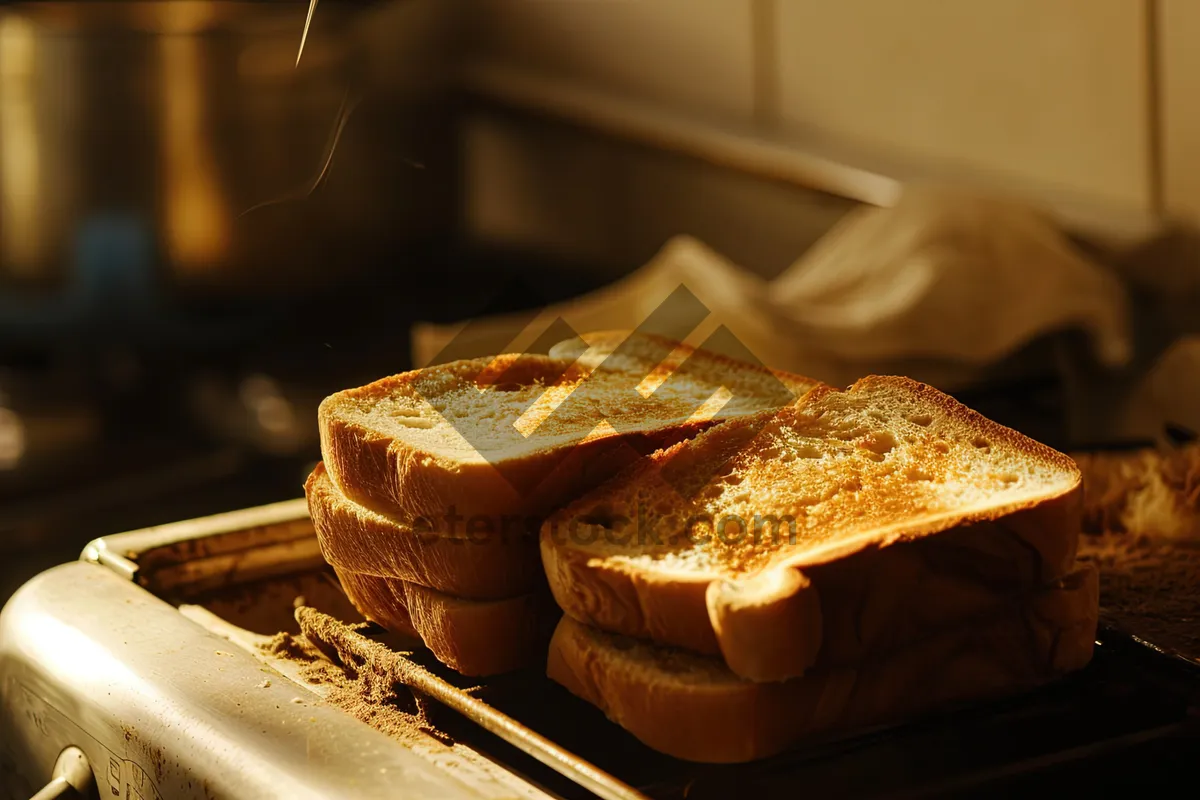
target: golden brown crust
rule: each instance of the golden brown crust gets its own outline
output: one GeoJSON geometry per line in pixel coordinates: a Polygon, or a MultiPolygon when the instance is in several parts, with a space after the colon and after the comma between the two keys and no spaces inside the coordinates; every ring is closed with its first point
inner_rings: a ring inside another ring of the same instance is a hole
{"type": "MultiPolygon", "coordinates": [[[[996,521],[965,525],[898,546],[899,542],[875,543],[856,549],[853,557],[834,559],[804,569],[818,599],[824,632],[819,649],[803,667],[848,664],[893,649],[928,631],[954,626],[1011,596],[1063,577],[1074,565],[1078,536],[1064,533],[1078,529],[1078,491],[996,521]]],[[[556,545],[544,537],[540,548],[554,599],[569,617],[605,630],[715,655],[722,653],[705,598],[711,579],[701,575],[672,574],[636,568],[620,562],[595,558],[584,551],[556,545]]],[[[742,654],[743,660],[756,661],[763,672],[786,669],[763,655],[742,654]]]]}
{"type": "Polygon", "coordinates": [[[877,384],[899,387],[965,424],[971,426],[977,426],[995,441],[1004,443],[1036,460],[1047,462],[1060,469],[1078,475],[1079,471],[1075,461],[1065,454],[988,418],[933,387],[904,376],[867,376],[856,382],[848,391],[867,389],[877,384]]]}
{"type": "Polygon", "coordinates": [[[540,663],[545,654],[550,631],[559,614],[548,597],[538,593],[491,601],[469,601],[453,597],[401,580],[356,574],[334,568],[348,597],[364,617],[398,633],[418,636],[438,660],[464,675],[481,676],[500,674],[540,663]]]}
{"type": "MultiPolygon", "coordinates": [[[[453,507],[467,514],[523,513],[521,499],[497,471],[486,465],[476,469],[460,471],[458,465],[441,460],[436,455],[415,450],[392,438],[373,431],[346,418],[338,410],[348,393],[343,392],[329,396],[319,405],[318,414],[322,456],[333,480],[346,496],[366,507],[409,525],[419,524],[421,520],[439,520],[453,507]]],[[[382,380],[356,391],[375,390],[382,395],[396,387],[412,383],[408,374],[382,380]]]]}
{"type": "Polygon", "coordinates": [[[618,562],[600,560],[583,551],[553,544],[546,536],[541,541],[542,558],[551,591],[557,603],[568,616],[604,630],[678,646],[703,653],[716,654],[720,651],[706,605],[706,593],[710,580],[702,576],[674,575],[632,568],[618,562]]]}
{"type": "Polygon", "coordinates": [[[711,623],[725,662],[734,673],[754,681],[767,682],[785,680],[815,664],[824,637],[823,622],[819,593],[807,575],[798,570],[783,568],[764,572],[747,581],[715,580],[707,586],[706,603],[711,623]]]}
{"type": "Polygon", "coordinates": [[[565,616],[554,634],[547,663],[547,674],[575,694],[593,704],[652,748],[682,759],[718,763],[743,762],[776,754],[808,736],[890,723],[951,705],[1008,695],[1040,685],[1086,665],[1091,658],[1097,621],[1097,583],[1095,570],[1088,567],[1068,576],[1061,586],[1035,592],[956,629],[918,640],[882,659],[853,666],[816,671],[804,677],[778,683],[754,683],[726,673],[714,679],[711,665],[690,681],[666,650],[657,647],[652,657],[631,658],[629,648],[644,647],[595,631],[565,616]]]}
{"type": "MultiPolygon", "coordinates": [[[[956,625],[1013,595],[1058,579],[1073,568],[1078,544],[1082,492],[1075,463],[1066,456],[986,419],[934,389],[904,378],[869,377],[848,390],[882,384],[898,386],[924,404],[931,404],[986,436],[1075,478],[1068,489],[1051,491],[1036,500],[1012,503],[925,523],[873,529],[817,549],[802,550],[776,562],[773,568],[801,569],[814,587],[810,600],[821,608],[823,635],[818,650],[740,652],[729,662],[748,678],[795,676],[812,666],[844,665],[903,646],[915,636],[956,625]]],[[[625,560],[602,557],[553,534],[571,528],[571,520],[587,511],[638,470],[654,470],[645,461],[555,515],[542,527],[541,554],[553,595],[568,616],[601,629],[715,655],[722,652],[704,596],[715,575],[636,566],[625,560]]],[[[781,599],[777,610],[759,608],[754,615],[760,638],[774,612],[783,636],[795,604],[781,599]]],[[[654,454],[650,459],[666,463],[707,444],[697,439],[654,454]]],[[[756,418],[729,421],[706,436],[735,437],[739,429],[753,430],[756,418]]],[[[837,391],[818,386],[801,405],[837,391]]]]}
{"type": "Polygon", "coordinates": [[[544,572],[538,560],[535,538],[520,530],[471,533],[461,529],[455,537],[408,529],[345,498],[328,477],[322,464],[318,465],[305,483],[309,509],[323,554],[329,563],[345,571],[381,577],[398,578],[462,598],[482,600],[510,597],[539,589],[545,586],[544,572]]]}
{"type": "MultiPolygon", "coordinates": [[[[642,457],[628,442],[630,435],[615,430],[580,441],[527,450],[516,457],[494,464],[456,462],[371,430],[353,421],[343,410],[348,404],[410,391],[417,379],[438,371],[464,370],[466,362],[455,362],[386,378],[329,396],[319,405],[318,416],[322,454],[332,479],[348,498],[411,526],[420,519],[437,521],[451,508],[464,516],[499,517],[504,515],[543,516],[642,457]],[[536,486],[532,491],[515,491],[514,486],[536,486]]],[[[713,421],[666,418],[646,421],[635,433],[649,449],[668,447],[714,425],[713,421]]],[[[499,373],[517,366],[533,375],[575,375],[571,361],[534,355],[506,354],[487,360],[488,370],[499,373]]],[[[763,368],[706,353],[704,358],[743,371],[770,373],[763,368]]],[[[786,375],[785,383],[794,390],[819,383],[800,375],[786,375]]],[[[581,438],[604,420],[595,419],[581,438]]]]}
{"type": "Polygon", "coordinates": [[[792,722],[788,717],[792,687],[782,683],[722,685],[707,691],[701,686],[692,691],[641,679],[621,666],[619,654],[598,646],[585,626],[564,617],[554,632],[547,660],[547,676],[575,695],[600,708],[614,723],[623,726],[646,745],[677,758],[708,763],[738,763],[770,755],[791,739],[792,722]]]}
{"type": "MultiPolygon", "coordinates": [[[[500,519],[505,516],[542,517],[563,498],[572,497],[638,459],[640,454],[614,437],[573,444],[571,454],[563,461],[561,447],[526,454],[518,463],[506,464],[504,476],[491,464],[462,465],[410,447],[402,441],[381,436],[352,423],[333,412],[335,395],[322,403],[320,418],[322,453],[331,474],[344,493],[358,503],[410,525],[443,519],[449,510],[465,518],[500,519]],[[518,492],[512,487],[535,481],[545,474],[534,492],[518,492]]],[[[702,430],[705,426],[676,424],[661,433],[657,446],[666,446],[702,430]]]]}

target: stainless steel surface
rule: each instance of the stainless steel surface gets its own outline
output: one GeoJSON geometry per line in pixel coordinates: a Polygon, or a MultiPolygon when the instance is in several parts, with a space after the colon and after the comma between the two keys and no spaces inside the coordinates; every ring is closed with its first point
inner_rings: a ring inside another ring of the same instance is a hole
{"type": "Polygon", "coordinates": [[[97,767],[101,784],[132,800],[131,786],[146,797],[341,797],[348,796],[447,797],[497,796],[483,794],[339,710],[302,699],[307,691],[281,675],[264,683],[262,663],[244,651],[231,652],[224,638],[208,631],[137,584],[165,592],[193,592],[308,568],[321,563],[303,501],[294,501],[109,537],[89,544],[82,563],[64,565],[39,576],[16,594],[0,616],[0,685],[10,729],[27,734],[7,743],[5,768],[51,761],[63,746],[75,743],[97,767]],[[34,727],[15,724],[19,718],[39,720],[34,727]]]}
{"type": "Polygon", "coordinates": [[[433,798],[474,797],[456,778],[335,708],[302,700],[303,692],[279,675],[266,687],[261,664],[245,653],[231,650],[227,642],[182,617],[178,610],[108,569],[94,564],[73,562],[43,573],[16,593],[0,615],[0,692],[3,698],[6,773],[37,768],[44,776],[64,746],[77,745],[100,772],[96,777],[104,792],[125,798],[340,798],[349,796],[433,798]]]}
{"type": "MultiPolygon", "coordinates": [[[[323,565],[304,500],[297,500],[109,537],[89,543],[82,556],[85,561],[108,565],[116,572],[158,592],[193,594],[222,586],[243,583],[269,576],[292,574],[323,565]]],[[[420,684],[410,687],[460,713],[598,795],[611,800],[637,800],[643,796],[577,756],[567,752],[521,724],[431,674],[423,673],[420,684]]],[[[304,609],[297,614],[319,614],[313,609],[304,609]]],[[[353,647],[356,641],[341,642],[342,647],[353,647]]]]}
{"type": "MultiPolygon", "coordinates": [[[[212,590],[251,585],[273,576],[313,574],[324,567],[303,499],[100,538],[85,547],[81,563],[64,565],[41,575],[21,589],[0,615],[0,689],[11,721],[34,714],[40,722],[33,727],[12,725],[26,735],[8,743],[0,764],[9,774],[70,744],[77,745],[95,765],[103,787],[106,768],[120,795],[132,800],[131,785],[145,797],[549,797],[516,775],[459,745],[454,752],[431,752],[410,741],[400,744],[319,700],[290,663],[269,657],[254,646],[270,637],[246,631],[198,606],[169,606],[161,597],[196,597],[212,590]]],[[[448,685],[416,687],[513,743],[535,741],[531,751],[545,762],[547,753],[559,755],[558,768],[605,798],[638,798],[643,796],[499,713],[448,685]]]]}
{"type": "Polygon", "coordinates": [[[335,652],[342,663],[368,663],[388,676],[392,680],[436,701],[462,715],[500,738],[606,800],[647,800],[646,796],[614,778],[579,756],[569,752],[505,714],[412,663],[398,664],[403,657],[341,625],[312,608],[297,608],[296,615],[302,630],[309,639],[335,652]],[[323,641],[322,634],[330,638],[323,641]]]}
{"type": "Polygon", "coordinates": [[[268,576],[300,571],[323,565],[304,499],[298,499],[140,530],[94,540],[85,547],[80,559],[86,562],[103,565],[127,579],[134,579],[154,591],[185,588],[194,592],[268,576]]]}
{"type": "MultiPolygon", "coordinates": [[[[552,800],[551,796],[509,771],[507,767],[480,754],[463,744],[448,744],[433,737],[418,734],[405,739],[405,746],[473,785],[480,795],[489,798],[520,798],[524,800],[552,800]]],[[[328,699],[332,691],[329,684],[313,683],[304,678],[304,664],[274,654],[265,646],[271,638],[236,625],[205,607],[185,604],[178,607],[181,614],[240,648],[265,665],[294,681],[298,686],[318,698],[328,699]]],[[[319,605],[332,598],[319,595],[316,599],[319,605]]],[[[309,585],[308,590],[314,589],[317,585],[309,585]]],[[[314,597],[306,592],[306,598],[314,597]]]]}

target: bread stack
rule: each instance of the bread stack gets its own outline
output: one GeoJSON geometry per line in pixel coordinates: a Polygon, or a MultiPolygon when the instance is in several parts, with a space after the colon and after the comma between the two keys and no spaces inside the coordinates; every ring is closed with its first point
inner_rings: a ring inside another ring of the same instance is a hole
{"type": "Polygon", "coordinates": [[[305,487],[321,546],[353,602],[370,620],[421,637],[438,659],[465,674],[484,675],[545,663],[549,677],[598,707],[650,746],[683,759],[731,763],[770,755],[813,733],[880,724],[945,705],[1019,691],[1084,666],[1091,657],[1098,605],[1095,572],[1075,565],[1080,513],[1080,474],[1071,459],[982,417],[936,390],[903,378],[868,377],[844,391],[650,337],[607,332],[560,344],[548,356],[508,355],[432,367],[333,395],[319,409],[323,457],[305,487]]]}
{"type": "MultiPolygon", "coordinates": [[[[420,637],[438,659],[466,675],[490,675],[544,662],[547,640],[559,613],[549,595],[537,545],[537,531],[545,516],[644,455],[687,438],[719,421],[785,405],[816,383],[796,376],[780,375],[647,336],[621,336],[599,337],[609,358],[601,370],[596,359],[519,355],[461,361],[391,377],[328,397],[320,406],[319,421],[323,459],[304,486],[322,550],[350,599],[365,616],[393,630],[420,637]]],[[[580,343],[564,343],[563,348],[587,349],[580,343]]]]}
{"type": "Polygon", "coordinates": [[[656,749],[691,761],[734,762],[768,756],[811,734],[891,722],[909,714],[1033,687],[1085,665],[1091,658],[1098,608],[1097,573],[1076,564],[1081,502],[1079,471],[1069,458],[974,413],[938,391],[903,378],[870,377],[843,391],[819,386],[789,408],[733,420],[645,458],[551,517],[542,528],[541,550],[553,594],[566,613],[552,640],[548,674],[656,749]],[[681,494],[678,476],[694,474],[705,479],[681,494]]]}

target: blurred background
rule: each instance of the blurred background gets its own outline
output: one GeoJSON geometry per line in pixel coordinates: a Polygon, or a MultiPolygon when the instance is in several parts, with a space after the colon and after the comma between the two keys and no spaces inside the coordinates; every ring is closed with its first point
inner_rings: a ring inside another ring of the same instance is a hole
{"type": "Polygon", "coordinates": [[[559,317],[625,325],[629,299],[652,291],[635,280],[614,296],[605,289],[654,265],[707,298],[741,298],[723,310],[732,327],[770,307],[756,333],[764,362],[832,379],[895,368],[942,384],[997,417],[1064,448],[1189,434],[1195,394],[1189,391],[1200,257],[1191,228],[1200,215],[1200,2],[1177,0],[523,0],[321,0],[298,62],[306,0],[0,3],[0,533],[6,544],[0,599],[37,571],[75,557],[91,537],[301,495],[301,482],[318,454],[314,409],[325,394],[436,359],[467,319],[490,320],[471,346],[493,352],[559,317]],[[851,276],[856,299],[888,314],[844,314],[842,341],[864,342],[852,357],[828,344],[835,325],[811,309],[843,308],[851,276]],[[984,309],[920,339],[907,319],[938,320],[945,307],[984,309]],[[986,316],[991,346],[949,354],[928,343],[966,341],[986,316]],[[913,186],[956,186],[937,203],[905,206],[913,186]],[[1016,212],[1028,208],[1052,222],[1038,228],[1016,212]],[[917,272],[925,291],[899,302],[917,272]],[[825,360],[788,344],[823,344],[825,360]]]}

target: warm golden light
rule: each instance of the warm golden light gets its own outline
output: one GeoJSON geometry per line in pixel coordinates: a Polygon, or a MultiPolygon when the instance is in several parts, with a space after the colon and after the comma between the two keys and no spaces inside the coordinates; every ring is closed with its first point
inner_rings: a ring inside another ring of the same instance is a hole
{"type": "Polygon", "coordinates": [[[222,259],[228,250],[230,235],[227,207],[219,189],[214,160],[204,127],[204,82],[200,41],[189,35],[166,35],[159,40],[162,68],[164,165],[165,232],[168,251],[173,262],[184,270],[200,271],[211,267],[222,259]]]}
{"type": "Polygon", "coordinates": [[[41,159],[35,103],[36,55],[37,43],[35,29],[30,21],[14,16],[5,16],[0,19],[0,226],[0,262],[13,274],[31,273],[39,268],[44,244],[44,233],[38,195],[41,173],[41,159]]]}
{"type": "Polygon", "coordinates": [[[533,434],[554,412],[578,387],[579,382],[571,382],[548,386],[544,392],[514,421],[513,426],[523,437],[527,438],[533,434]]]}
{"type": "Polygon", "coordinates": [[[221,5],[207,0],[175,0],[165,3],[160,0],[153,0],[149,2],[123,3],[148,29],[167,34],[193,34],[213,25],[220,19],[221,5]]]}
{"type": "Polygon", "coordinates": [[[685,425],[692,425],[710,421],[718,415],[724,407],[733,397],[732,391],[722,386],[692,414],[685,423],[685,425]]]}
{"type": "Polygon", "coordinates": [[[657,365],[650,373],[646,375],[636,388],[643,398],[649,399],[653,393],[671,377],[682,363],[686,360],[691,349],[688,345],[680,344],[657,365]]]}

